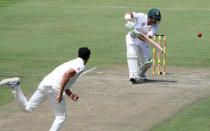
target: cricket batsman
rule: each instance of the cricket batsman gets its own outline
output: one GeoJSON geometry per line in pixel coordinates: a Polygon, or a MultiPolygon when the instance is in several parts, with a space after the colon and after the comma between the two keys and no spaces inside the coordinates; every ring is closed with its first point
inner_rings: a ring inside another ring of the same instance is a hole
{"type": "Polygon", "coordinates": [[[88,61],[91,53],[89,49],[86,47],[80,47],[78,51],[78,57],[65,63],[64,63],[56,68],[42,80],[37,89],[30,99],[28,101],[21,90],[20,85],[20,79],[18,78],[11,78],[0,81],[0,85],[7,85],[11,87],[12,87],[13,93],[18,105],[26,112],[30,112],[40,105],[43,100],[48,99],[49,99],[50,102],[54,111],[55,119],[49,131],[59,131],[64,123],[64,122],[66,118],[66,105],[65,100],[63,95],[64,91],[68,97],[69,96],[73,101],[77,101],[79,97],[78,95],[73,93],[70,91],[70,87],[74,84],[77,79],[84,70],[85,69],[85,65],[88,61]]]}
{"type": "Polygon", "coordinates": [[[151,67],[153,61],[150,55],[150,49],[148,43],[138,37],[138,33],[140,32],[146,35],[146,37],[150,38],[151,39],[158,31],[158,24],[161,20],[161,14],[158,8],[153,8],[149,10],[147,14],[142,13],[130,12],[126,12],[125,15],[126,24],[125,26],[128,31],[128,33],[126,36],[127,56],[127,60],[129,72],[129,80],[133,83],[140,79],[144,80],[148,80],[145,74],[147,70],[151,67]],[[141,61],[138,61],[140,57],[141,61]],[[132,18],[133,20],[135,22],[132,22],[132,18]]]}

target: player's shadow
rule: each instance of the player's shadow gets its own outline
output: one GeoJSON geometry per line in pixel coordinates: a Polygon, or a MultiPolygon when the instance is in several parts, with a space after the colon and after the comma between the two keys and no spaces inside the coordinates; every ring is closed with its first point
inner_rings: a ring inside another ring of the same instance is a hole
{"type": "Polygon", "coordinates": [[[145,80],[139,80],[132,84],[139,84],[152,83],[177,83],[177,81],[171,80],[158,80],[152,79],[149,79],[145,80]]]}

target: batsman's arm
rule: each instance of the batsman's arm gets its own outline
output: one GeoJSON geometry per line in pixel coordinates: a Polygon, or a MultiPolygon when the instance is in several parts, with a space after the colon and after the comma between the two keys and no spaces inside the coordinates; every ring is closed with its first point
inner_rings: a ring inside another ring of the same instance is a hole
{"type": "MultiPolygon", "coordinates": [[[[146,42],[148,41],[144,38],[145,37],[140,36],[138,38],[143,41],[146,42]]],[[[152,39],[152,35],[151,37],[148,33],[146,36],[148,39],[152,39]]]]}
{"type": "Polygon", "coordinates": [[[131,20],[133,17],[133,12],[126,12],[125,14],[125,18],[126,22],[132,21],[131,20]]]}
{"type": "Polygon", "coordinates": [[[152,36],[148,35],[150,34],[144,35],[142,33],[138,32],[138,36],[139,34],[138,38],[143,41],[146,42],[148,42],[148,39],[152,39],[152,36]]]}
{"type": "Polygon", "coordinates": [[[147,37],[150,39],[152,39],[152,35],[151,37],[148,33],[146,36],[147,37]]]}
{"type": "Polygon", "coordinates": [[[72,68],[69,69],[69,70],[65,72],[62,78],[60,86],[60,89],[57,97],[56,102],[57,103],[61,102],[62,98],[62,93],[63,95],[64,88],[71,76],[72,78],[76,73],[76,71],[72,68]]]}
{"type": "Polygon", "coordinates": [[[138,38],[148,43],[153,47],[157,49],[160,53],[163,53],[163,50],[161,46],[159,45],[154,41],[150,38],[151,36],[144,35],[143,33],[139,32],[138,33],[138,38]]]}

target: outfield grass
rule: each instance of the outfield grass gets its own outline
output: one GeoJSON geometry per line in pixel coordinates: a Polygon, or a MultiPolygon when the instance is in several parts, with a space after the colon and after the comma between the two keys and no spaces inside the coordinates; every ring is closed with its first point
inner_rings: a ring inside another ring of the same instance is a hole
{"type": "Polygon", "coordinates": [[[155,127],[150,131],[209,131],[210,129],[210,122],[209,124],[210,118],[210,97],[206,98],[207,99],[202,100],[186,109],[182,112],[178,114],[174,117],[155,127]]]}
{"type": "MultiPolygon", "coordinates": [[[[13,77],[15,73],[21,78],[23,90],[27,94],[35,89],[42,77],[48,73],[58,65],[77,56],[77,49],[82,46],[88,46],[92,51],[92,56],[86,68],[90,68],[95,66],[100,67],[108,67],[122,65],[126,66],[126,56],[125,37],[126,31],[124,28],[124,15],[125,11],[147,12],[149,8],[156,7],[160,9],[163,17],[160,25],[160,29],[159,33],[167,35],[167,66],[202,67],[210,67],[210,44],[209,35],[210,17],[209,0],[178,0],[170,1],[162,0],[158,1],[152,0],[129,0],[66,0],[11,0],[0,0],[0,61],[0,79],[8,77],[13,77]],[[199,38],[197,36],[199,32],[203,32],[203,37],[199,38]]],[[[0,88],[0,106],[13,100],[10,90],[6,88],[0,88]]]]}
{"type": "MultiPolygon", "coordinates": [[[[18,2],[13,0],[16,3],[1,9],[0,22],[1,52],[1,58],[3,64],[9,65],[6,69],[11,71],[12,66],[15,72],[16,70],[13,65],[17,60],[20,65],[16,68],[27,69],[28,64],[38,63],[37,67],[32,66],[33,69],[38,68],[37,72],[49,71],[54,68],[57,64],[70,59],[76,56],[77,48],[81,46],[87,46],[91,48],[93,53],[92,58],[88,66],[105,66],[126,64],[125,53],[125,37],[126,31],[124,28],[124,12],[129,11],[136,11],[147,12],[150,7],[159,7],[161,10],[163,18],[160,27],[160,33],[167,34],[167,65],[172,66],[210,66],[210,53],[209,51],[210,47],[208,37],[209,27],[209,12],[204,1],[198,2],[191,0],[187,2],[180,1],[170,2],[161,1],[156,3],[154,1],[152,4],[146,0],[134,5],[135,1],[130,1],[126,3],[126,1],[108,1],[92,0],[87,2],[82,0],[74,1],[60,0],[62,1],[49,0],[43,1],[39,0],[33,1],[22,1],[18,2]],[[196,36],[198,32],[203,32],[203,37],[199,38],[196,36]],[[53,63],[49,65],[49,61],[53,63]]],[[[1,72],[5,72],[5,67],[0,69],[1,72]]],[[[22,73],[20,69],[17,70],[22,73]]]]}

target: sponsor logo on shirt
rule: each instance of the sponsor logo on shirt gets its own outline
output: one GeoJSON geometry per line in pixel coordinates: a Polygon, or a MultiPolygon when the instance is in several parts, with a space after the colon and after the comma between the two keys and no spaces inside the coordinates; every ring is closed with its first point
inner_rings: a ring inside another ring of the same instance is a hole
{"type": "Polygon", "coordinates": [[[146,24],[144,21],[142,24],[141,22],[141,26],[145,26],[146,24]]]}
{"type": "Polygon", "coordinates": [[[80,67],[78,67],[77,70],[80,71],[80,67]]]}

